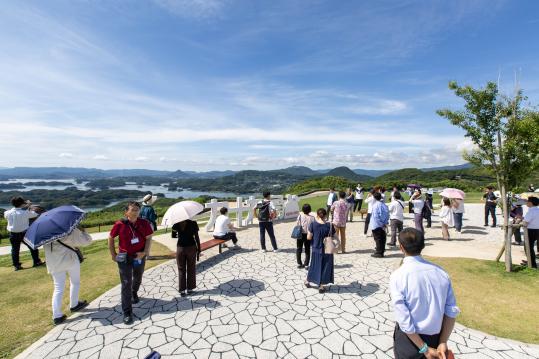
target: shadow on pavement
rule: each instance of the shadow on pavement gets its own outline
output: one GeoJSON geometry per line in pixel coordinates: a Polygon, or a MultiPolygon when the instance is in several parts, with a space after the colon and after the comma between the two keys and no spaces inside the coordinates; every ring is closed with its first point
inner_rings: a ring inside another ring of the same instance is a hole
{"type": "Polygon", "coordinates": [[[208,295],[220,295],[232,297],[253,296],[265,289],[265,284],[260,281],[252,279],[235,279],[221,284],[214,289],[206,290],[198,292],[199,294],[208,295]]]}

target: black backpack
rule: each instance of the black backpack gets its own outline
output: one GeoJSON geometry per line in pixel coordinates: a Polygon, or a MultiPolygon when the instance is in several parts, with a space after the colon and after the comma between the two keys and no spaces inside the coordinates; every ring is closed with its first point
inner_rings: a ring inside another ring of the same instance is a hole
{"type": "Polygon", "coordinates": [[[268,201],[257,204],[258,214],[258,220],[261,222],[266,222],[270,221],[270,202],[268,201]]]}

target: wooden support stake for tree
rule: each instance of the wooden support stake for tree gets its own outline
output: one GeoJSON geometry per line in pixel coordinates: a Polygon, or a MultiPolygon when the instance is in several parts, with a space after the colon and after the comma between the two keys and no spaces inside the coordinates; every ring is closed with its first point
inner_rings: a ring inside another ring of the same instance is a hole
{"type": "Polygon", "coordinates": [[[505,249],[506,245],[505,240],[497,256],[495,261],[498,262],[500,261],[501,257],[505,251],[505,249]]]}
{"type": "Polygon", "coordinates": [[[506,231],[505,250],[505,262],[506,272],[511,272],[512,270],[512,265],[511,246],[512,230],[512,226],[509,224],[506,228],[504,225],[504,230],[506,231]]]}

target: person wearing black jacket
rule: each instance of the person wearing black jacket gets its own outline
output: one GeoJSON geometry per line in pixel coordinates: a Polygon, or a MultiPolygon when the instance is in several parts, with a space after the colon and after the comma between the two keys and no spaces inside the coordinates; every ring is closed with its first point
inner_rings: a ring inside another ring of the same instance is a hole
{"type": "Polygon", "coordinates": [[[431,228],[432,224],[432,219],[433,201],[433,197],[432,193],[427,192],[425,202],[425,218],[427,222],[426,228],[431,228]]]}
{"type": "Polygon", "coordinates": [[[181,222],[177,223],[172,226],[172,238],[178,238],[177,245],[176,259],[178,268],[179,282],[179,291],[181,296],[184,297],[188,294],[192,294],[196,286],[196,263],[197,257],[200,253],[199,227],[196,221],[186,220],[181,222]]]}
{"type": "Polygon", "coordinates": [[[484,226],[488,226],[488,220],[489,214],[491,215],[492,219],[492,226],[490,227],[496,227],[496,214],[497,198],[493,191],[493,187],[491,186],[487,186],[487,191],[483,196],[484,201],[485,199],[485,222],[484,226]]]}

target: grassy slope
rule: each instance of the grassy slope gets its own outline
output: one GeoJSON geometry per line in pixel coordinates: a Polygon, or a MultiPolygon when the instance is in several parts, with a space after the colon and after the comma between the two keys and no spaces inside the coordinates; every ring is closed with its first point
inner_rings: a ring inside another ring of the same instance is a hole
{"type": "Polygon", "coordinates": [[[514,273],[505,273],[504,264],[491,261],[457,258],[428,258],[434,262],[440,265],[450,274],[458,304],[461,310],[458,322],[468,327],[501,337],[509,338],[529,343],[539,343],[539,322],[536,315],[537,294],[539,293],[539,271],[520,267],[514,273]]]}
{"type": "MultiPolygon", "coordinates": [[[[53,327],[52,322],[51,302],[53,285],[52,280],[45,267],[31,268],[31,258],[27,252],[20,257],[26,270],[14,272],[11,266],[11,257],[8,255],[0,257],[0,317],[4,323],[0,328],[0,358],[6,358],[13,357],[41,337],[53,327]]],[[[81,266],[81,279],[80,298],[90,301],[94,299],[111,288],[119,284],[118,266],[112,262],[108,252],[107,241],[98,241],[83,249],[86,260],[81,266]]],[[[171,253],[168,249],[155,241],[152,246],[152,255],[163,255],[171,253]]],[[[69,291],[66,287],[64,294],[64,310],[69,314],[69,291]]],[[[164,262],[164,260],[152,260],[147,263],[146,269],[164,262]]],[[[39,253],[43,257],[43,251],[39,253]]]]}

